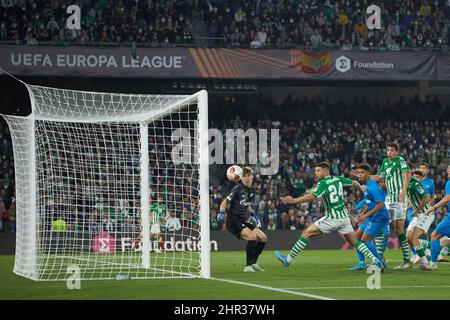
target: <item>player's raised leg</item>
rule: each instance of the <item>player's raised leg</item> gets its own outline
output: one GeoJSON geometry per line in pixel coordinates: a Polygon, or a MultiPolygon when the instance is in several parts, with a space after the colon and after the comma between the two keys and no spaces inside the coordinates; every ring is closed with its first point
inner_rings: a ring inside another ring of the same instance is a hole
{"type": "Polygon", "coordinates": [[[321,230],[314,224],[303,231],[300,237],[294,245],[290,251],[288,255],[282,255],[279,251],[275,251],[275,255],[278,260],[287,268],[294,260],[306,247],[310,239],[315,236],[322,234],[321,230]]]}
{"type": "Polygon", "coordinates": [[[381,269],[385,269],[384,268],[380,259],[375,256],[379,254],[377,254],[375,245],[374,244],[370,242],[370,244],[368,243],[371,248],[368,247],[362,240],[358,240],[354,232],[352,230],[352,232],[345,234],[344,235],[344,236],[349,243],[356,248],[362,253],[363,253],[365,257],[372,261],[372,263],[381,269]]]}
{"type": "MultiPolygon", "coordinates": [[[[357,270],[366,270],[367,268],[365,264],[365,257],[363,253],[361,251],[357,250],[356,249],[358,261],[356,265],[351,268],[350,270],[356,271],[357,270]]],[[[358,240],[361,240],[362,234],[363,236],[363,231],[366,226],[367,223],[360,225],[356,231],[355,234],[358,240]]]]}
{"type": "Polygon", "coordinates": [[[424,235],[424,231],[416,227],[414,227],[413,231],[411,231],[408,235],[408,240],[411,245],[411,246],[415,248],[415,251],[418,256],[420,260],[419,268],[422,269],[426,265],[428,265],[428,261],[425,254],[425,250],[424,250],[420,240],[420,236],[424,235]]]}

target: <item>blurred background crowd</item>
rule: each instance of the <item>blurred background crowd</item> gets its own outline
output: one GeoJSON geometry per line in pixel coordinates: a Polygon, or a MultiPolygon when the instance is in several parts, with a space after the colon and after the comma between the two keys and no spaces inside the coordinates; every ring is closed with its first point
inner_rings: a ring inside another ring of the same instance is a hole
{"type": "Polygon", "coordinates": [[[374,49],[391,50],[429,48],[447,48],[450,38],[450,4],[448,0],[392,0],[376,1],[358,0],[211,0],[51,0],[0,0],[0,42],[32,45],[45,44],[126,45],[148,46],[152,47],[191,46],[243,47],[250,48],[305,48],[309,49],[332,48],[370,50],[374,49]],[[372,3],[381,7],[382,30],[367,30],[365,9],[372,3]],[[67,7],[72,4],[78,4],[81,10],[81,30],[66,29],[67,7]]]}

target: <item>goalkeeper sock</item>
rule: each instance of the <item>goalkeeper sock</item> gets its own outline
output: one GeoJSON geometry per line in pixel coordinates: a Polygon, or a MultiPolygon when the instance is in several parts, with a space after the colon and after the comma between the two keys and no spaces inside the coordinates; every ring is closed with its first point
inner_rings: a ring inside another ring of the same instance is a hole
{"type": "Polygon", "coordinates": [[[250,266],[256,262],[257,255],[256,251],[257,252],[256,246],[257,246],[257,240],[247,241],[246,254],[246,265],[249,266],[250,266]]]}
{"type": "Polygon", "coordinates": [[[438,255],[439,255],[441,249],[440,242],[439,240],[432,240],[431,243],[431,262],[436,263],[438,259],[438,255]]]}
{"type": "Polygon", "coordinates": [[[300,237],[291,250],[287,257],[287,260],[289,263],[293,261],[298,254],[306,247],[309,241],[309,239],[302,237],[300,237]]]}
{"type": "Polygon", "coordinates": [[[262,252],[264,250],[266,243],[264,242],[260,242],[258,240],[256,245],[258,257],[259,257],[259,256],[262,252]]]}
{"type": "Polygon", "coordinates": [[[398,235],[399,244],[400,244],[403,255],[404,261],[408,261],[409,262],[410,257],[409,250],[409,246],[406,237],[405,233],[398,235]]]}
{"type": "Polygon", "coordinates": [[[255,256],[254,263],[256,263],[265,246],[265,242],[261,242],[257,241],[255,247],[255,256]]]}

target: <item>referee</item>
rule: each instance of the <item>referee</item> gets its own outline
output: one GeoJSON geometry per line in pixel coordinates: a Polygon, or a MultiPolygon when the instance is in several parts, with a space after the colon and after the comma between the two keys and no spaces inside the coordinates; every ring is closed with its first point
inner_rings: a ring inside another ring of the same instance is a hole
{"type": "Polygon", "coordinates": [[[252,209],[251,204],[254,200],[255,192],[252,187],[253,177],[253,170],[249,167],[243,167],[243,177],[232,190],[230,194],[221,202],[220,209],[217,219],[221,220],[225,217],[225,212],[229,207],[229,211],[226,220],[226,224],[227,230],[239,239],[248,241],[246,251],[246,266],[243,272],[251,272],[264,271],[256,262],[263,250],[267,241],[267,237],[259,228],[261,224],[257,215],[252,209]]]}

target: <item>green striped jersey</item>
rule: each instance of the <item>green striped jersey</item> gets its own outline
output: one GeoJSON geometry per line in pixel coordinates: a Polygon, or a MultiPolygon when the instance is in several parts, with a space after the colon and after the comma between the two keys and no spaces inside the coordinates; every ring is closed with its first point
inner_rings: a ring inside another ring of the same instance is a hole
{"type": "Polygon", "coordinates": [[[325,205],[326,212],[325,213],[327,218],[332,219],[340,219],[344,218],[348,216],[348,212],[344,202],[344,196],[343,187],[354,184],[352,180],[339,176],[328,176],[319,181],[316,190],[311,193],[324,201],[325,205]]]}
{"type": "Polygon", "coordinates": [[[165,205],[163,204],[153,203],[150,208],[151,214],[151,224],[154,225],[159,225],[164,217],[167,215],[167,209],[165,205]]]}
{"type": "MultiPolygon", "coordinates": [[[[410,201],[414,209],[417,209],[424,198],[431,195],[426,191],[426,190],[422,184],[421,181],[414,177],[411,177],[411,179],[407,189],[407,194],[410,201]]],[[[431,205],[430,203],[427,203],[424,207],[418,214],[424,213],[431,205]]]]}
{"type": "Polygon", "coordinates": [[[378,171],[378,176],[379,176],[385,179],[387,191],[387,197],[386,199],[389,203],[398,202],[398,198],[403,186],[403,172],[409,172],[410,169],[404,158],[400,157],[400,156],[392,160],[385,158],[382,163],[378,171]]]}

